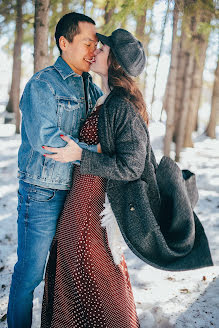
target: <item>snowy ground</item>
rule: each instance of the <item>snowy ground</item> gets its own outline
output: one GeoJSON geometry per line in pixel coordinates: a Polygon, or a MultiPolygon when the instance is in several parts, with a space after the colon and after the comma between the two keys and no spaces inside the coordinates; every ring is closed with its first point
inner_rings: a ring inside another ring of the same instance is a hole
{"type": "MultiPolygon", "coordinates": [[[[142,328],[165,328],[169,327],[186,328],[219,328],[219,140],[211,140],[203,136],[196,137],[194,149],[187,149],[183,152],[180,167],[187,168],[196,173],[200,199],[196,208],[196,212],[204,225],[209,241],[215,265],[214,267],[199,270],[176,273],[157,270],[147,265],[134,256],[128,249],[126,253],[126,257],[133,288],[138,313],[142,328]]],[[[0,299],[0,328],[7,327],[5,317],[11,276],[16,258],[16,210],[17,202],[16,193],[18,184],[16,179],[17,163],[17,152],[20,141],[19,136],[12,136],[13,126],[0,125],[0,299]]],[[[150,130],[152,142],[158,159],[161,157],[162,137],[165,129],[161,123],[151,124],[150,130]]],[[[40,309],[43,290],[43,282],[35,291],[33,328],[40,328],[40,309]]]]}

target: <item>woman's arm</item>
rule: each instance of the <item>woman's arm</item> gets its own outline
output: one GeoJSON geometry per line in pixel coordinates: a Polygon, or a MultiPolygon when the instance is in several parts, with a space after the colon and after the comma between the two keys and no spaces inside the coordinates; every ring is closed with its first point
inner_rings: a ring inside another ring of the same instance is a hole
{"type": "MultiPolygon", "coordinates": [[[[68,144],[63,148],[54,148],[44,147],[55,154],[47,155],[46,156],[57,161],[65,162],[81,160],[81,165],[80,170],[82,174],[90,174],[104,177],[108,179],[132,181],[138,179],[142,174],[144,169],[148,139],[145,126],[140,117],[134,111],[131,105],[126,102],[124,107],[118,109],[118,105],[114,106],[110,106],[110,113],[117,113],[111,119],[110,125],[111,133],[113,133],[114,147],[115,150],[112,156],[102,153],[94,153],[85,149],[82,150],[75,142],[67,137],[62,137],[68,144]]],[[[103,142],[102,138],[105,138],[106,128],[105,126],[99,141],[103,142]]]]}
{"type": "Polygon", "coordinates": [[[92,153],[86,150],[82,150],[81,164],[80,169],[81,174],[91,174],[115,180],[123,180],[130,181],[138,179],[142,175],[144,168],[146,155],[147,137],[146,130],[140,118],[137,115],[130,120],[124,120],[117,129],[114,137],[115,143],[115,153],[111,156],[105,155],[107,154],[92,153]]]}
{"type": "MultiPolygon", "coordinates": [[[[56,161],[63,162],[61,163],[73,162],[77,162],[81,160],[82,152],[81,143],[77,143],[73,140],[67,136],[61,135],[59,136],[68,144],[64,147],[59,148],[43,146],[42,148],[54,154],[44,154],[45,157],[50,158],[56,161]]],[[[100,144],[95,145],[95,150],[99,153],[101,152],[101,148],[100,144]]],[[[94,151],[89,148],[86,148],[90,150],[88,151],[94,151]]]]}

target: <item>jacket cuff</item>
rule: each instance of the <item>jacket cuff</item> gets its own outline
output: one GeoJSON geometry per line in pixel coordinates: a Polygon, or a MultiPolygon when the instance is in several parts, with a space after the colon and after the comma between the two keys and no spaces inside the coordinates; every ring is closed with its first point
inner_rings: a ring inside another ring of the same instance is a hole
{"type": "Polygon", "coordinates": [[[92,152],[86,149],[83,149],[82,152],[81,160],[80,173],[83,174],[90,174],[97,175],[98,169],[98,163],[97,158],[96,158],[98,154],[94,152],[92,152]]]}

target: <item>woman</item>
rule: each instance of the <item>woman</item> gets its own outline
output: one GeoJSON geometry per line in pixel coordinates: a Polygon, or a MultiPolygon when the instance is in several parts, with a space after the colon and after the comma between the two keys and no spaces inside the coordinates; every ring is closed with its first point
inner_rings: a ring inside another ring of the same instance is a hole
{"type": "Polygon", "coordinates": [[[54,153],[46,156],[58,161],[65,162],[80,160],[82,165],[75,167],[72,188],[67,198],[64,209],[57,228],[57,232],[53,242],[47,269],[42,315],[42,327],[94,327],[123,328],[139,327],[126,264],[120,248],[117,221],[124,238],[131,250],[144,261],[160,269],[179,271],[213,265],[207,239],[203,227],[193,211],[197,198],[194,175],[187,171],[182,172],[173,161],[164,157],[158,167],[151,147],[147,127],[148,117],[142,95],[130,76],[138,76],[144,68],[145,57],[142,45],[128,32],[119,28],[109,37],[98,34],[98,38],[104,44],[101,49],[96,50],[96,58],[90,68],[101,76],[107,95],[106,99],[100,98],[95,109],[82,128],[80,134],[81,141],[92,144],[101,144],[102,153],[95,153],[82,149],[73,141],[66,137],[62,137],[69,145],[64,148],[44,148],[54,153]],[[101,106],[101,100],[105,102],[101,106]],[[99,218],[104,214],[103,219],[99,218]]]}
{"type": "MultiPolygon", "coordinates": [[[[108,98],[108,106],[115,120],[120,117],[115,136],[115,147],[111,150],[111,154],[95,154],[98,158],[102,170],[95,173],[82,175],[80,171],[80,166],[75,166],[72,189],[68,195],[63,212],[58,223],[56,235],[53,241],[47,268],[42,313],[41,327],[91,327],[126,328],[139,327],[130,281],[124,257],[122,256],[115,262],[109,247],[107,232],[101,225],[100,215],[104,208],[105,194],[108,179],[127,180],[137,179],[143,171],[146,153],[146,147],[147,135],[145,126],[148,118],[142,95],[130,76],[138,76],[145,66],[145,56],[142,44],[127,31],[120,29],[113,32],[110,38],[99,35],[99,39],[104,43],[103,47],[97,50],[91,69],[101,76],[108,98]],[[111,48],[106,44],[110,42],[111,48]]],[[[91,115],[87,119],[80,133],[80,140],[90,144],[99,144],[99,139],[97,126],[99,114],[102,108],[99,102],[91,115]]],[[[81,160],[81,150],[76,144],[76,152],[64,153],[62,160],[59,156],[49,155],[44,155],[55,160],[68,161],[81,160]]],[[[46,146],[45,149],[54,150],[46,146]]],[[[68,150],[69,146],[63,150],[68,150]]]]}

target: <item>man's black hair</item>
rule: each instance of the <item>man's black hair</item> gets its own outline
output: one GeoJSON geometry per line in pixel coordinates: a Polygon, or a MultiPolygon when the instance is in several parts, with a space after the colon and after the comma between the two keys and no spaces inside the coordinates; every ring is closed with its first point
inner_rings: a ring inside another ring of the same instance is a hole
{"type": "Polygon", "coordinates": [[[63,36],[70,42],[72,42],[75,35],[79,34],[80,30],[78,24],[80,22],[87,22],[92,24],[95,25],[95,24],[94,20],[87,16],[83,14],[72,12],[65,15],[61,18],[57,24],[55,34],[56,44],[60,52],[62,55],[62,51],[59,45],[59,39],[62,35],[63,36]]]}

